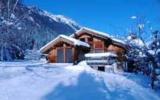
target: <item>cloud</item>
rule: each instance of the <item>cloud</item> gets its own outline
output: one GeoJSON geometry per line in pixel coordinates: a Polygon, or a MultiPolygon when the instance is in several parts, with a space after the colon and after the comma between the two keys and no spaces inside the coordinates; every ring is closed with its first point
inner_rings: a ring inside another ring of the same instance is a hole
{"type": "Polygon", "coordinates": [[[137,16],[132,16],[129,18],[133,19],[137,19],[137,16]]]}

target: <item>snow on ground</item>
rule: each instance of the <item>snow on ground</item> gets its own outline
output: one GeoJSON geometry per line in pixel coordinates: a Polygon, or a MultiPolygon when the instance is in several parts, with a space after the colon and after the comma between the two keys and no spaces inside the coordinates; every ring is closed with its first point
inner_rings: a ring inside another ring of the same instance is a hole
{"type": "MultiPolygon", "coordinates": [[[[149,80],[147,77],[139,75],[129,74],[120,74],[122,75],[107,73],[99,72],[91,69],[83,62],[76,66],[74,66],[70,64],[48,64],[42,63],[44,64],[38,64],[32,61],[32,65],[31,66],[31,62],[16,62],[15,65],[18,63],[23,66],[15,67],[14,64],[12,61],[12,66],[3,67],[7,65],[3,62],[0,62],[0,100],[160,100],[160,97],[152,90],[148,87],[149,80]]],[[[10,64],[11,66],[11,61],[10,64]]]]}

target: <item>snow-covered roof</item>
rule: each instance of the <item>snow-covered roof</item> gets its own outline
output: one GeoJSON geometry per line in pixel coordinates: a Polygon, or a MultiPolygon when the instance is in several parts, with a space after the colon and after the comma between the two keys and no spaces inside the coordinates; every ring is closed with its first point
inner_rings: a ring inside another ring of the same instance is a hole
{"type": "MultiPolygon", "coordinates": [[[[94,35],[93,34],[93,33],[98,36],[106,39],[110,38],[113,42],[115,42],[119,43],[123,45],[126,45],[125,41],[122,40],[114,37],[110,35],[107,33],[102,32],[92,29],[85,27],[83,27],[74,34],[80,34],[84,32],[88,32],[86,33],[94,35]]],[[[70,36],[72,37],[75,35],[73,34],[70,36]]]]}
{"type": "Polygon", "coordinates": [[[59,41],[63,41],[67,42],[68,41],[70,41],[68,42],[76,46],[81,46],[88,47],[89,49],[90,45],[89,44],[76,39],[74,39],[74,38],[63,35],[59,35],[58,37],[51,41],[40,49],[40,52],[45,52],[46,51],[59,41]],[[66,41],[64,40],[68,40],[67,41],[66,41]]]}
{"type": "Polygon", "coordinates": [[[126,42],[122,40],[115,38],[116,37],[111,37],[111,39],[115,42],[122,43],[120,44],[126,45],[126,42]]]}
{"type": "MultiPolygon", "coordinates": [[[[109,38],[111,36],[109,34],[102,32],[92,29],[86,27],[82,27],[80,30],[76,31],[75,35],[76,34],[77,34],[77,35],[85,32],[89,34],[93,35],[93,33],[98,36],[104,38],[109,38]]],[[[74,35],[73,33],[71,36],[72,38],[74,35]]]]}
{"type": "Polygon", "coordinates": [[[103,57],[118,57],[116,56],[118,55],[113,52],[107,52],[105,53],[91,53],[85,54],[85,57],[100,58],[103,57]]]}

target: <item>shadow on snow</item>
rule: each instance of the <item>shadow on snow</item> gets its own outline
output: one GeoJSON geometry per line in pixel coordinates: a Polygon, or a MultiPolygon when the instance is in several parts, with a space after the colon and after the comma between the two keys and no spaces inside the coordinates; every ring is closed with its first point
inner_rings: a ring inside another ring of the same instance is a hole
{"type": "Polygon", "coordinates": [[[97,80],[93,77],[94,76],[88,73],[84,72],[80,74],[78,78],[78,82],[74,85],[65,86],[65,85],[61,83],[42,99],[47,100],[129,100],[127,99],[133,100],[135,99],[133,95],[130,94],[130,90],[126,89],[122,90],[123,89],[116,89],[112,90],[112,91],[107,88],[103,80],[102,79],[98,80],[97,80]]]}

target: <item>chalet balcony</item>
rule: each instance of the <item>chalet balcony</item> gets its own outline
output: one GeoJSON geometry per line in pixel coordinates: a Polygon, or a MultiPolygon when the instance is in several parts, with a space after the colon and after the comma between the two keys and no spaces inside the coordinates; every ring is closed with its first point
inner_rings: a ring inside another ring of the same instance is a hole
{"type": "Polygon", "coordinates": [[[92,67],[103,66],[107,65],[111,65],[116,62],[118,61],[116,59],[117,55],[113,53],[108,52],[106,53],[90,53],[85,55],[85,58],[88,65],[92,67]]]}
{"type": "MultiPolygon", "coordinates": [[[[90,67],[96,69],[96,70],[105,71],[118,69],[116,70],[122,70],[126,67],[126,63],[124,62],[120,62],[118,58],[118,55],[116,53],[112,52],[107,52],[103,53],[90,53],[85,55],[86,62],[90,67]]],[[[114,72],[116,71],[111,71],[114,72]]]]}

